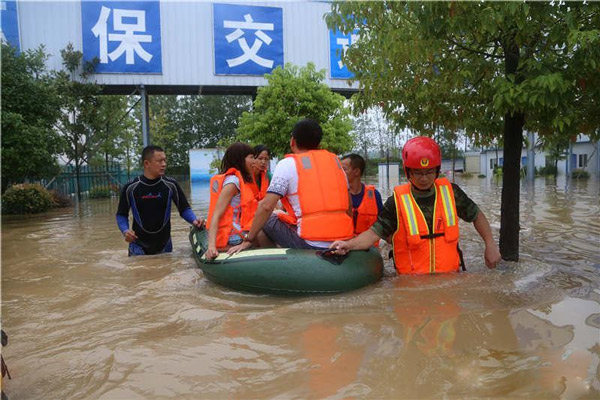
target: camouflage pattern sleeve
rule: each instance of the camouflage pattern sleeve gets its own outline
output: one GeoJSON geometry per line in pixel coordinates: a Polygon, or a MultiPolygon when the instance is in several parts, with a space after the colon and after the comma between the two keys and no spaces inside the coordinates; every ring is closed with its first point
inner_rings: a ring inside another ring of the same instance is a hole
{"type": "Polygon", "coordinates": [[[392,234],[396,231],[397,227],[397,217],[394,197],[393,195],[388,198],[384,204],[382,209],[379,214],[377,220],[370,229],[375,233],[381,238],[385,240],[392,234]]]}
{"type": "Polygon", "coordinates": [[[479,209],[476,203],[472,201],[462,189],[456,184],[452,184],[456,205],[458,217],[467,222],[472,222],[476,219],[479,209]]]}

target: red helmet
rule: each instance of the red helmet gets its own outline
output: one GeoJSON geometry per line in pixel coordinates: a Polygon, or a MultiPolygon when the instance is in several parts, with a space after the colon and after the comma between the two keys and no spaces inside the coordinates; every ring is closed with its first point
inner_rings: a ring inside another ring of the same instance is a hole
{"type": "Polygon", "coordinates": [[[442,166],[441,165],[441,152],[437,143],[430,137],[420,137],[412,138],[406,142],[402,150],[402,157],[404,168],[419,169],[428,169],[442,166]]]}

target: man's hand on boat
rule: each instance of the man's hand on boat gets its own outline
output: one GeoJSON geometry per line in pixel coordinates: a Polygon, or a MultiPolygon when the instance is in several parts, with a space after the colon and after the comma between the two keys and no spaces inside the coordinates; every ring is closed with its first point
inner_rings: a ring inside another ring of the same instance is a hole
{"type": "Polygon", "coordinates": [[[348,253],[351,249],[348,241],[336,241],[331,244],[329,248],[333,250],[332,253],[335,254],[340,255],[344,255],[348,253]]]}
{"type": "Polygon", "coordinates": [[[248,249],[252,247],[252,242],[248,241],[244,241],[240,244],[235,246],[233,246],[226,252],[229,254],[236,254],[240,252],[241,251],[248,249]]]}
{"type": "Polygon", "coordinates": [[[192,224],[197,228],[200,230],[204,228],[205,226],[205,219],[201,217],[199,217],[193,221],[192,224]]]}
{"type": "Polygon", "coordinates": [[[379,241],[380,237],[371,229],[367,229],[367,230],[361,233],[357,236],[353,238],[346,241],[335,241],[330,245],[330,249],[335,249],[334,254],[343,255],[347,253],[352,250],[366,250],[370,248],[375,242],[379,241]]]}
{"type": "Polygon", "coordinates": [[[210,244],[204,255],[207,260],[211,260],[215,258],[220,254],[215,246],[210,246],[210,244]]]}

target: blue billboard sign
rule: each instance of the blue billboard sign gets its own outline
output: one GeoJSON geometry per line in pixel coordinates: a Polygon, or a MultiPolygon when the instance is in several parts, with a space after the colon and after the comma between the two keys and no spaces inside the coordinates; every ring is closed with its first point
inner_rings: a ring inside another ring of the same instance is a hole
{"type": "Polygon", "coordinates": [[[354,77],[354,75],[342,61],[342,56],[351,45],[358,40],[358,30],[348,34],[344,34],[338,31],[330,30],[329,32],[330,46],[330,73],[332,79],[349,79],[354,77]]]}
{"type": "Polygon", "coordinates": [[[263,75],[270,72],[278,66],[283,66],[284,61],[283,40],[283,15],[282,8],[243,5],[213,4],[215,75],[263,75]]]}
{"type": "Polygon", "coordinates": [[[85,61],[91,61],[96,57],[99,61],[95,68],[95,73],[162,73],[162,62],[160,16],[160,1],[95,1],[83,0],[81,4],[83,45],[83,56],[85,61]]]}
{"type": "Polygon", "coordinates": [[[17,5],[16,0],[5,0],[0,2],[0,38],[2,42],[7,43],[14,47],[20,52],[20,42],[19,29],[17,5]]]}

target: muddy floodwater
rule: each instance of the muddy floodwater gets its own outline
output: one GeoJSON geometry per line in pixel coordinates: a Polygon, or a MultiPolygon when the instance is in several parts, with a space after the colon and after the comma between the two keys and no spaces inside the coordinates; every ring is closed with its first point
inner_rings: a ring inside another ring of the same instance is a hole
{"type": "MultiPolygon", "coordinates": [[[[599,183],[596,178],[574,181],[538,178],[533,185],[522,182],[520,263],[503,263],[495,270],[486,269],[483,259],[483,245],[471,224],[461,223],[461,242],[468,271],[460,274],[412,277],[397,276],[388,260],[383,281],[353,292],[338,295],[292,298],[245,294],[220,287],[206,280],[191,255],[186,222],[173,214],[173,254],[130,258],[114,219],[118,199],[90,200],[74,207],[31,217],[3,217],[2,222],[2,326],[9,336],[9,345],[2,350],[13,380],[2,382],[10,399],[248,399],[379,398],[386,399],[455,397],[600,398],[600,224],[599,183]]],[[[484,210],[498,240],[501,188],[493,179],[457,178],[457,182],[484,210]]],[[[207,188],[183,184],[196,214],[207,215],[207,188]]]]}

